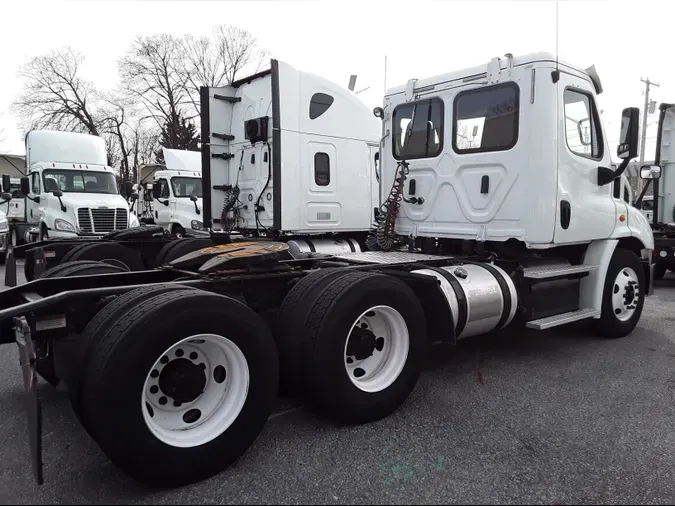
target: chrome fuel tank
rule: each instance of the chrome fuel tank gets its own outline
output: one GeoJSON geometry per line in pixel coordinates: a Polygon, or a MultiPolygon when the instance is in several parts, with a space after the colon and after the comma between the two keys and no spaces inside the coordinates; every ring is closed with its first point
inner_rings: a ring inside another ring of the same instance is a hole
{"type": "Polygon", "coordinates": [[[493,264],[472,263],[454,266],[421,269],[413,271],[418,274],[433,276],[438,279],[453,316],[456,338],[461,339],[486,333],[492,330],[505,327],[513,320],[517,307],[517,295],[516,288],[512,280],[504,270],[493,264]]]}

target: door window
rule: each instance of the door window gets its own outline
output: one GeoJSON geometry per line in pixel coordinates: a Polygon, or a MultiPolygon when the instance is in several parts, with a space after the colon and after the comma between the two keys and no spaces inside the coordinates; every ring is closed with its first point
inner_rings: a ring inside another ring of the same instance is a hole
{"type": "Polygon", "coordinates": [[[158,197],[159,198],[166,198],[166,199],[170,198],[170,192],[168,183],[166,179],[161,179],[159,180],[160,184],[160,193],[158,197]]]}
{"type": "Polygon", "coordinates": [[[603,145],[598,113],[592,96],[580,91],[568,88],[564,92],[565,133],[568,147],[574,154],[584,157],[599,160],[603,158],[603,145]]]}
{"type": "Polygon", "coordinates": [[[32,180],[31,189],[34,194],[39,195],[41,192],[40,178],[40,174],[37,172],[33,172],[31,175],[32,180]]]}

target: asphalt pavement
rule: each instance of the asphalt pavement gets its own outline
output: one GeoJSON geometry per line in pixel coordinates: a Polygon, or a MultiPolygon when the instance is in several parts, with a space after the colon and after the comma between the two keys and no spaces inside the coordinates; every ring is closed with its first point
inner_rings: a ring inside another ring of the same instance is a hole
{"type": "Polygon", "coordinates": [[[83,503],[167,504],[210,503],[228,504],[271,503],[357,504],[472,503],[560,503],[673,504],[675,498],[675,277],[669,273],[646,304],[642,319],[634,334],[620,340],[604,340],[590,334],[583,325],[545,332],[512,330],[490,337],[476,337],[455,347],[435,346],[426,370],[410,398],[399,411],[381,422],[350,428],[333,425],[291,400],[283,400],[256,443],[234,466],[219,475],[195,485],[168,491],[150,490],[130,480],[115,469],[76,421],[68,403],[66,389],[42,384],[40,391],[44,409],[43,441],[45,483],[40,488],[34,484],[30,466],[18,355],[14,346],[0,347],[0,502],[8,504],[83,503]]]}

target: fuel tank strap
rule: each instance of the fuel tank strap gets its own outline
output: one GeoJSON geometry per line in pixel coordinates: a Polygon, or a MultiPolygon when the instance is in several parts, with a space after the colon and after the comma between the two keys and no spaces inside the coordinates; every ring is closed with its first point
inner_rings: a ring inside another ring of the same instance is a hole
{"type": "Polygon", "coordinates": [[[504,302],[501,317],[495,329],[500,329],[504,326],[508,319],[511,312],[513,301],[512,302],[511,292],[508,285],[504,279],[502,273],[493,267],[491,264],[487,263],[475,262],[468,261],[465,263],[470,263],[481,266],[491,274],[496,280],[502,292],[504,302]]]}
{"type": "Polygon", "coordinates": [[[423,267],[439,274],[449,282],[453,289],[457,298],[458,304],[458,312],[455,334],[458,338],[462,333],[467,322],[468,316],[468,301],[465,293],[459,281],[451,274],[447,271],[441,268],[432,266],[423,267]]]}

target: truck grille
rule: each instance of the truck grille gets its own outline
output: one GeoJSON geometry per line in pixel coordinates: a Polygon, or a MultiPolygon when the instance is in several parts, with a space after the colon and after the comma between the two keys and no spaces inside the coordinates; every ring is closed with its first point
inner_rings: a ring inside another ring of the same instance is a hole
{"type": "Polygon", "coordinates": [[[78,208],[78,219],[80,230],[84,233],[108,233],[117,230],[127,229],[128,225],[128,211],[123,208],[112,209],[108,208],[78,208]]]}

